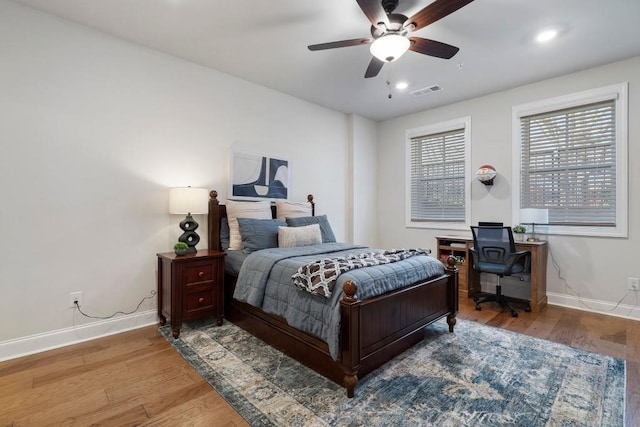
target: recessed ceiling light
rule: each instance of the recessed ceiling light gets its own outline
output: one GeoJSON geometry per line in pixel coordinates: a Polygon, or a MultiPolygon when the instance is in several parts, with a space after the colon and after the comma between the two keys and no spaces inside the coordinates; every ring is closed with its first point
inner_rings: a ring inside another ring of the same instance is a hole
{"type": "Polygon", "coordinates": [[[535,40],[541,43],[547,42],[553,39],[557,36],[558,32],[555,30],[545,30],[538,33],[535,40]]]}
{"type": "Polygon", "coordinates": [[[398,82],[395,87],[400,90],[405,89],[408,87],[408,83],[406,82],[398,82]]]}

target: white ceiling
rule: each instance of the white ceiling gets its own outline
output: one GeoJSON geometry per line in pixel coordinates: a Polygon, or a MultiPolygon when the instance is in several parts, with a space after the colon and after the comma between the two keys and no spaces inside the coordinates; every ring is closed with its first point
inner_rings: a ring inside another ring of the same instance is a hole
{"type": "MultiPolygon", "coordinates": [[[[383,120],[611,62],[640,55],[640,0],[477,0],[448,16],[418,31],[414,35],[444,42],[461,48],[450,61],[408,52],[396,62],[385,65],[377,78],[364,79],[364,73],[371,57],[367,45],[312,52],[307,49],[307,45],[370,36],[370,23],[354,0],[19,0],[13,0],[138,44],[143,45],[342,112],[356,114],[375,120],[383,120]],[[545,45],[534,42],[535,33],[544,28],[555,28],[561,32],[557,39],[545,45]],[[436,84],[444,90],[415,98],[409,92],[436,84]],[[392,85],[401,80],[409,82],[408,90],[394,90],[390,100],[387,79],[392,85]]],[[[409,16],[426,6],[432,0],[401,0],[396,12],[409,16]]]]}

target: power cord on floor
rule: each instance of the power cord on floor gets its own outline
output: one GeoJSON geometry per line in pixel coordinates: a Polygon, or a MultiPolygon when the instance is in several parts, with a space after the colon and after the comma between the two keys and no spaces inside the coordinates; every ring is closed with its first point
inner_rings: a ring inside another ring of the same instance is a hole
{"type": "MultiPolygon", "coordinates": [[[[561,269],[560,265],[556,261],[550,246],[549,245],[548,250],[551,258],[552,264],[557,271],[557,276],[563,283],[568,294],[576,297],[580,305],[593,311],[597,311],[612,312],[616,310],[620,305],[629,295],[631,293],[635,294],[636,300],[635,306],[639,305],[638,295],[638,291],[629,291],[618,301],[614,307],[608,310],[603,310],[600,308],[595,308],[584,302],[578,292],[574,289],[571,286],[566,279],[562,276],[561,269]]],[[[627,316],[628,316],[634,308],[633,307],[628,311],[627,316]]]]}
{"type": "Polygon", "coordinates": [[[129,312],[117,311],[111,315],[107,316],[95,316],[89,315],[82,311],[81,307],[78,303],[78,301],[74,301],[75,307],[78,311],[81,314],[85,317],[93,319],[109,319],[119,314],[124,315],[128,315],[137,312],[144,301],[150,299],[154,298],[157,293],[155,290],[151,290],[151,295],[143,298],[142,299],[134,310],[129,312]]]}

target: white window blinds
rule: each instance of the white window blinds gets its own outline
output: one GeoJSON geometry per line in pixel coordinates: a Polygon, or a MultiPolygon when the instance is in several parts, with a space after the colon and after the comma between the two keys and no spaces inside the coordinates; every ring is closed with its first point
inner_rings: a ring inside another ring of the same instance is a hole
{"type": "Polygon", "coordinates": [[[465,222],[465,128],[435,134],[412,137],[410,141],[410,169],[411,221],[417,222],[424,221],[432,221],[465,222]]]}
{"type": "Polygon", "coordinates": [[[521,117],[521,177],[520,208],[545,208],[549,210],[549,224],[604,226],[616,226],[616,121],[615,100],[600,102],[545,113],[521,117]]]}

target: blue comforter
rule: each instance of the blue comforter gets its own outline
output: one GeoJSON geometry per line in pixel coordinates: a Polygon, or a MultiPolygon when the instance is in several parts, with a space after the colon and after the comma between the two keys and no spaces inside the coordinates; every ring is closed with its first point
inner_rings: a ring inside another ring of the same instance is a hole
{"type": "Polygon", "coordinates": [[[332,358],[337,359],[338,355],[340,320],[339,302],[343,295],[342,286],[346,280],[352,280],[358,287],[357,297],[362,300],[414,283],[422,279],[444,275],[444,267],[438,260],[429,256],[416,256],[394,263],[357,269],[341,274],[337,280],[335,290],[330,298],[309,293],[296,287],[293,283],[291,277],[300,267],[323,258],[332,257],[342,257],[352,253],[371,252],[371,248],[341,243],[327,243],[303,247],[266,249],[254,252],[246,258],[238,275],[234,298],[260,308],[266,312],[284,317],[291,326],[317,336],[327,342],[332,358]]]}

